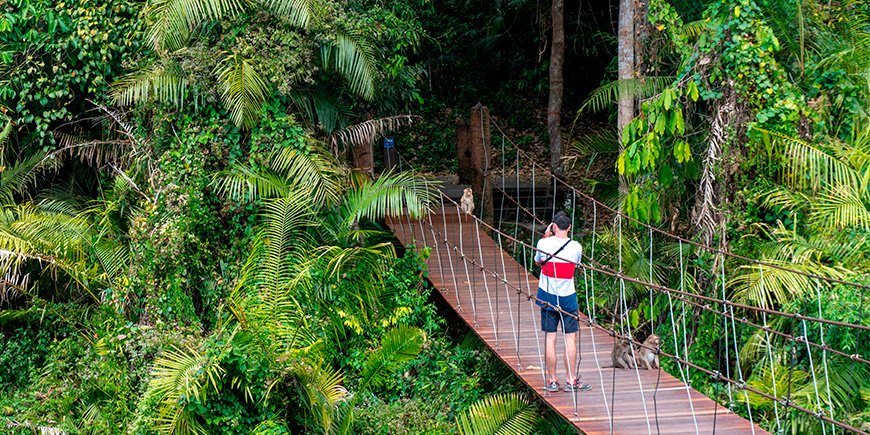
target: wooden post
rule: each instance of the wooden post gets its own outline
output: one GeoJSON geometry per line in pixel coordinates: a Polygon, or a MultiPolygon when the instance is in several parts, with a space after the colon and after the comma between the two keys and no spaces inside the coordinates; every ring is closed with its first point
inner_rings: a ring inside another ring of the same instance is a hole
{"type": "Polygon", "coordinates": [[[490,122],[488,109],[479,103],[471,109],[469,131],[471,150],[471,158],[470,183],[481,211],[480,216],[487,221],[491,221],[493,216],[492,183],[491,171],[490,122]]]}
{"type": "Polygon", "coordinates": [[[373,177],[374,177],[373,167],[374,168],[372,145],[370,142],[365,144],[358,144],[353,146],[352,150],[354,166],[361,171],[366,173],[373,177]]]}

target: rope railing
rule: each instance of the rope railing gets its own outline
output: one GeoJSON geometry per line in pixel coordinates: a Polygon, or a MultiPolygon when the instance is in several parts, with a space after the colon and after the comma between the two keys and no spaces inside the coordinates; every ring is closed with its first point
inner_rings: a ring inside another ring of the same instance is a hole
{"type": "MultiPolygon", "coordinates": [[[[670,238],[708,251],[755,264],[780,270],[827,282],[849,286],[862,289],[870,289],[870,285],[853,282],[797,270],[747,257],[691,240],[661,229],[643,222],[613,208],[573,186],[560,177],[553,174],[548,168],[542,167],[545,172],[564,186],[584,198],[596,204],[609,212],[621,215],[626,219],[638,225],[670,238]]],[[[490,122],[514,147],[515,151],[531,161],[535,158],[519,148],[517,144],[511,140],[494,119],[490,118],[490,122]]]]}
{"type": "MultiPolygon", "coordinates": [[[[667,289],[678,294],[703,299],[709,302],[721,302],[734,307],[756,312],[760,314],[768,314],[786,317],[793,317],[798,320],[802,320],[836,326],[870,331],[870,326],[830,320],[819,317],[805,316],[801,314],[782,311],[733,302],[726,299],[718,299],[707,296],[671,289],[667,289]]],[[[650,282],[646,282],[636,278],[632,278],[617,271],[604,273],[620,279],[626,278],[633,283],[655,289],[657,285],[662,289],[666,287],[650,282]]],[[[531,210],[520,205],[515,198],[503,191],[501,192],[512,202],[518,205],[518,209],[522,211],[534,219],[539,223],[544,224],[545,222],[534,214],[531,210]]],[[[603,269],[609,269],[609,267],[598,262],[593,262],[603,269]]],[[[759,266],[765,266],[765,263],[760,263],[759,266]]],[[[684,239],[678,241],[682,243],[684,239]]],[[[684,250],[680,249],[681,254],[684,250]]],[[[555,258],[563,259],[557,256],[555,258]]]]}
{"type": "MultiPolygon", "coordinates": [[[[866,432],[842,422],[827,417],[824,412],[812,411],[796,404],[789,399],[771,395],[750,386],[743,381],[739,381],[723,375],[721,372],[710,370],[675,355],[647,345],[619,332],[593,321],[589,318],[584,319],[580,316],[565,311],[560,307],[553,305],[546,301],[538,298],[530,293],[524,293],[528,299],[560,313],[561,315],[574,318],[578,321],[602,331],[615,338],[628,340],[631,344],[640,348],[646,348],[672,360],[676,363],[687,366],[711,376],[718,381],[723,381],[744,391],[753,393],[786,407],[791,408],[825,422],[861,435],[870,435],[866,432]]],[[[518,292],[523,293],[522,288],[509,283],[506,278],[480,264],[473,258],[466,256],[461,256],[462,261],[471,263],[482,271],[502,281],[505,285],[513,288],[518,292]]],[[[475,215],[474,219],[479,220],[481,224],[498,233],[504,238],[512,238],[512,236],[502,233],[485,222],[481,221],[475,215]]],[[[583,269],[607,274],[607,271],[584,265],[578,264],[583,269]]],[[[513,239],[514,242],[537,252],[537,249],[521,240],[513,239]]],[[[458,207],[458,204],[444,194],[441,198],[445,198],[458,207]]],[[[732,314],[728,317],[734,320],[742,321],[732,314]]],[[[453,250],[460,249],[454,245],[453,250]]]]}
{"type": "MultiPolygon", "coordinates": [[[[764,316],[768,314],[791,318],[793,317],[799,320],[870,331],[870,326],[833,321],[818,317],[805,316],[798,313],[785,312],[733,302],[724,298],[718,299],[698,294],[670,288],[636,278],[630,278],[629,281],[648,288],[651,290],[655,289],[665,292],[672,292],[682,297],[695,297],[713,303],[721,303],[725,306],[732,306],[746,310],[758,312],[764,316]]],[[[847,357],[854,360],[870,364],[870,360],[864,359],[859,355],[842,352],[825,345],[814,343],[810,341],[809,345],[847,357]]],[[[621,279],[629,277],[620,272],[614,271],[607,266],[599,262],[590,259],[591,264],[601,268],[594,270],[616,278],[621,279]]],[[[506,192],[502,192],[510,202],[517,204],[517,208],[544,225],[543,220],[532,214],[531,210],[520,205],[517,200],[506,192]]],[[[767,326],[761,326],[743,319],[736,320],[767,332],[777,334],[789,339],[794,338],[788,335],[772,329],[767,326]]],[[[695,303],[697,307],[710,310],[709,306],[695,303]]],[[[763,284],[763,270],[762,273],[762,286],[763,284]]],[[[650,268],[652,265],[652,260],[650,260],[650,268]]],[[[679,249],[681,254],[683,250],[679,249]]],[[[555,258],[563,259],[557,256],[555,258]]]]}
{"type": "MultiPolygon", "coordinates": [[[[870,435],[859,429],[833,419],[826,416],[824,412],[812,411],[796,404],[789,399],[771,395],[750,386],[746,385],[745,381],[739,381],[723,375],[719,372],[707,369],[678,356],[664,351],[659,348],[650,347],[634,339],[627,334],[621,334],[617,331],[593,321],[589,318],[584,319],[580,316],[565,311],[560,307],[553,305],[546,301],[540,299],[530,293],[525,293],[521,287],[513,285],[496,271],[489,270],[474,258],[463,255],[461,261],[470,263],[484,272],[503,282],[506,287],[511,287],[521,294],[525,294],[527,298],[560,313],[561,315],[571,317],[590,326],[600,330],[617,339],[625,339],[635,346],[648,349],[668,358],[679,364],[698,370],[713,377],[716,381],[723,381],[744,391],[753,393],[786,407],[791,408],[830,424],[863,435],[870,435]]],[[[508,238],[513,236],[502,233],[481,220],[480,223],[499,233],[503,237],[508,238]]],[[[533,250],[538,250],[521,240],[512,240],[516,243],[533,250]]],[[[581,268],[607,274],[607,272],[580,264],[581,268]]],[[[732,312],[729,318],[742,322],[742,319],[737,319],[732,312]]],[[[441,236],[434,226],[430,228],[441,236]]],[[[453,250],[460,250],[454,244],[453,250]]],[[[443,196],[456,205],[449,197],[443,196]]],[[[788,335],[788,337],[798,338],[788,335]]]]}
{"type": "MultiPolygon", "coordinates": [[[[594,277],[594,273],[599,273],[617,279],[620,283],[629,282],[648,288],[651,292],[676,296],[679,302],[723,317],[726,327],[725,341],[728,342],[727,329],[727,321],[731,319],[731,334],[734,344],[735,356],[738,351],[736,339],[737,335],[734,324],[738,322],[758,329],[764,332],[770,346],[769,333],[792,342],[792,366],[789,372],[789,388],[785,397],[779,396],[776,391],[771,395],[747,385],[744,379],[738,363],[738,379],[731,379],[726,363],[726,374],[722,375],[721,371],[708,369],[691,362],[688,357],[688,343],[685,337],[686,328],[684,323],[683,328],[684,335],[683,343],[685,358],[678,355],[679,347],[674,355],[657,348],[653,349],[633,339],[630,333],[623,335],[613,329],[596,322],[594,314],[586,320],[579,315],[575,315],[536,297],[531,291],[528,273],[526,273],[526,291],[519,285],[515,285],[509,281],[504,265],[504,259],[502,255],[502,272],[498,272],[498,264],[488,267],[484,264],[482,248],[479,238],[480,228],[491,231],[493,236],[498,238],[497,246],[501,248],[504,242],[512,243],[515,253],[517,248],[521,246],[523,253],[522,258],[526,260],[526,248],[533,252],[543,252],[515,236],[502,231],[500,227],[496,228],[474,215],[469,216],[474,220],[474,227],[473,231],[477,233],[477,254],[480,258],[475,258],[474,254],[468,256],[463,249],[462,231],[460,231],[460,247],[450,242],[447,236],[447,222],[445,218],[443,233],[435,227],[430,214],[426,225],[431,231],[434,244],[444,243],[448,256],[453,252],[457,253],[458,260],[463,262],[467,278],[469,275],[469,263],[472,270],[479,269],[483,276],[492,317],[492,303],[489,299],[489,287],[486,281],[487,275],[495,278],[496,282],[501,281],[504,286],[506,294],[510,288],[516,293],[518,298],[525,296],[530,303],[530,308],[534,308],[535,303],[557,312],[562,316],[571,317],[586,325],[591,330],[596,329],[604,332],[613,337],[626,339],[634,346],[641,348],[646,348],[674,361],[679,367],[691,368],[711,376],[717,381],[725,382],[728,387],[729,401],[731,403],[731,387],[734,386],[743,391],[747,402],[747,411],[750,416],[750,425],[752,419],[747,392],[749,392],[774,402],[775,407],[780,405],[800,412],[815,418],[822,422],[823,431],[825,423],[861,434],[867,433],[832,418],[834,414],[830,398],[830,384],[826,382],[828,389],[828,398],[825,402],[828,407],[828,415],[824,410],[816,381],[815,369],[811,367],[815,389],[816,411],[812,411],[797,404],[791,400],[791,373],[794,369],[795,353],[795,343],[804,343],[811,360],[809,364],[813,364],[810,347],[822,350],[825,370],[825,376],[827,380],[827,352],[866,364],[870,362],[859,354],[850,354],[832,348],[825,343],[823,337],[821,344],[812,342],[808,337],[807,322],[815,322],[819,324],[819,331],[822,337],[824,332],[822,325],[838,326],[862,330],[870,330],[870,327],[865,326],[833,321],[821,318],[821,299],[819,295],[819,317],[806,316],[799,313],[791,313],[732,302],[726,299],[724,289],[724,262],[722,262],[722,285],[723,292],[722,299],[669,288],[652,282],[652,264],[650,264],[650,282],[627,275],[620,270],[614,271],[609,267],[594,260],[594,245],[595,231],[592,232],[593,241],[592,254],[588,259],[591,264],[578,264],[578,270],[582,270],[584,278],[584,287],[586,283],[586,276],[594,277]],[[766,318],[767,314],[784,317],[792,322],[799,320],[803,326],[803,335],[782,332],[769,327],[766,318]],[[743,317],[739,317],[734,314],[735,308],[762,314],[764,318],[764,325],[758,325],[743,317]],[[711,304],[722,305],[722,311],[712,308],[711,304]]],[[[505,190],[505,184],[503,178],[501,189],[495,186],[495,190],[501,190],[502,196],[502,210],[506,198],[515,204],[518,210],[522,210],[527,214],[533,216],[533,227],[538,223],[543,224],[544,222],[536,216],[535,211],[522,206],[520,202],[511,197],[505,190]]],[[[451,203],[456,207],[461,229],[463,215],[458,213],[458,203],[440,191],[442,216],[447,216],[444,203],[451,203]]],[[[591,198],[576,189],[571,188],[572,194],[592,201],[592,206],[595,211],[600,205],[606,210],[615,211],[606,205],[591,198]]],[[[470,284],[469,288],[473,309],[475,309],[475,327],[477,327],[475,303],[475,291],[473,281],[469,278],[470,284]]],[[[514,334],[514,342],[517,360],[521,370],[519,350],[519,342],[516,331],[514,334]]],[[[651,226],[632,220],[649,228],[650,236],[650,256],[652,256],[652,232],[662,232],[651,226]]],[[[453,270],[453,263],[451,259],[450,266],[458,303],[459,290],[453,270]]],[[[423,230],[424,219],[420,219],[419,223],[421,236],[427,244],[424,228],[423,230]]],[[[498,344],[499,333],[496,319],[492,319],[495,329],[494,335],[498,344]]],[[[801,274],[813,277],[818,281],[831,281],[825,277],[802,273],[801,274]]],[[[509,306],[512,325],[511,330],[515,332],[513,308],[509,306]]],[[[610,415],[611,432],[613,429],[613,416],[615,411],[608,408],[607,411],[610,415]]],[[[698,246],[702,245],[677,237],[682,242],[698,246]]],[[[567,186],[561,179],[553,177],[554,186],[557,181],[567,186]]],[[[537,342],[539,347],[538,353],[540,357],[540,342],[535,328],[537,342]]],[[[554,213],[556,188],[553,188],[554,213]]],[[[439,253],[439,268],[444,269],[439,253]]],[[[684,306],[682,319],[685,324],[685,315],[686,309],[684,306]]],[[[569,261],[557,255],[553,257],[563,261],[569,261]]],[[[517,172],[519,172],[519,152],[517,158],[517,172]]],[[[720,255],[727,256],[724,251],[716,250],[720,255]]],[[[409,229],[413,233],[415,232],[409,220],[409,229]]],[[[519,212],[518,214],[514,230],[518,227],[519,212]]],[[[659,422],[656,414],[656,427],[658,431],[659,422]]],[[[519,192],[519,175],[517,174],[517,187],[519,192]]],[[[577,415],[576,395],[574,408],[577,415]]],[[[622,214],[619,219],[625,218],[632,219],[622,214]]],[[[768,266],[762,262],[756,262],[761,266],[768,266]]],[[[790,269],[779,267],[779,269],[790,271],[790,269]]],[[[405,238],[404,225],[401,229],[405,238]]],[[[602,368],[598,366],[599,376],[602,368]]],[[[605,394],[605,407],[607,404],[607,398],[605,394]]],[[[715,432],[715,413],[714,415],[714,434],[715,432]]],[[[658,392],[658,380],[655,387],[658,392]]],[[[648,422],[648,431],[652,432],[648,422]]],[[[587,313],[589,311],[587,296],[587,313]]],[[[688,383],[684,382],[688,391],[688,383]]],[[[655,392],[653,398],[655,408],[655,392]]],[[[726,352],[730,346],[725,346],[726,352]]],[[[644,389],[641,385],[641,395],[644,389]]],[[[646,414],[646,407],[644,403],[644,411],[646,414]]],[[[695,415],[693,410],[692,415],[694,420],[695,415]]],[[[580,334],[576,334],[579,341],[580,334]]],[[[682,256],[682,247],[679,252],[682,256]]],[[[698,431],[696,420],[696,433],[698,431]]],[[[675,339],[678,334],[674,333],[675,339]]],[[[593,219],[597,218],[597,213],[593,219]]],[[[592,289],[594,293],[594,283],[592,289]]],[[[777,418],[777,428],[779,423],[777,418]]]]}

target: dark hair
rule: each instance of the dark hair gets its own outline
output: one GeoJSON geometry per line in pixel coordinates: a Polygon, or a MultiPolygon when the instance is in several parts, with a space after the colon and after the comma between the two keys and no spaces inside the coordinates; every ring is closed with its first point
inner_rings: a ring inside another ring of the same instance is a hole
{"type": "Polygon", "coordinates": [[[571,220],[565,212],[559,211],[554,217],[553,221],[560,230],[567,230],[571,224],[571,220]]]}

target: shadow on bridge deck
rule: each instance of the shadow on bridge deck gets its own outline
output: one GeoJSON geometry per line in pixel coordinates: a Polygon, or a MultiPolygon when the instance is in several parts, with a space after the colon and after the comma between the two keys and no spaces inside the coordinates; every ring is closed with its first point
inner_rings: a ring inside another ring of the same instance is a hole
{"type": "MultiPolygon", "coordinates": [[[[446,207],[446,216],[436,212],[422,221],[388,220],[388,224],[405,247],[412,244],[431,246],[431,255],[428,261],[429,279],[458,314],[504,362],[550,406],[570,421],[581,431],[588,434],[620,434],[659,433],[663,434],[718,433],[729,434],[766,432],[663,371],[611,369],[610,353],[613,346],[613,338],[601,330],[581,325],[579,350],[581,361],[579,372],[584,382],[593,384],[592,391],[575,393],[564,392],[545,393],[542,366],[543,335],[539,331],[539,309],[524,294],[535,293],[537,278],[529,273],[507,253],[485,232],[476,228],[474,219],[458,218],[454,206],[446,207]],[[434,233],[447,234],[448,243],[434,233]]],[[[560,358],[558,375],[564,383],[564,365],[560,358]]],[[[561,356],[564,343],[560,337],[557,352],[561,356]]],[[[583,282],[578,284],[578,294],[582,302],[583,282]]],[[[742,393],[735,390],[735,400],[743,398],[742,393]]]]}

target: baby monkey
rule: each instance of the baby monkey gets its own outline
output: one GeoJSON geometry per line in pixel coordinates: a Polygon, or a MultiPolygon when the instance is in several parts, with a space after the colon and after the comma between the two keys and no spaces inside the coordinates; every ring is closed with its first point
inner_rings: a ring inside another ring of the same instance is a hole
{"type": "Polygon", "coordinates": [[[471,215],[475,207],[474,202],[473,192],[471,188],[465,188],[463,195],[460,200],[460,210],[467,215],[471,215]]]}
{"type": "Polygon", "coordinates": [[[631,354],[631,344],[626,338],[619,338],[614,341],[614,345],[612,353],[612,357],[613,367],[627,369],[635,367],[634,361],[631,354]]]}
{"type": "Polygon", "coordinates": [[[660,368],[659,357],[656,351],[659,347],[660,343],[660,339],[657,335],[652,334],[644,341],[642,346],[635,352],[636,359],[638,367],[644,366],[648,370],[660,368]]]}

